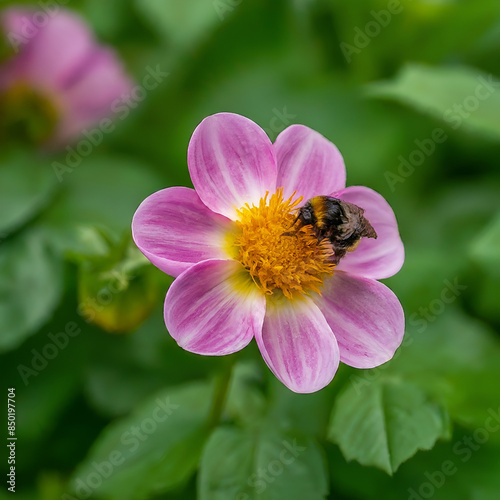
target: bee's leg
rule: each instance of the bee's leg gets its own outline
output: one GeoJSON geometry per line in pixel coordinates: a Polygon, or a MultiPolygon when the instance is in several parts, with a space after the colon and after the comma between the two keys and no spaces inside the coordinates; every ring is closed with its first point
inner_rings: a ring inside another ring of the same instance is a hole
{"type": "MultiPolygon", "coordinates": [[[[298,227],[295,230],[291,231],[284,232],[281,236],[296,236],[297,232],[303,227],[303,224],[301,220],[300,223],[298,227]]],[[[298,215],[295,219],[290,227],[290,229],[293,229],[297,222],[300,218],[300,215],[298,215]]]]}
{"type": "Polygon", "coordinates": [[[332,258],[333,263],[336,265],[338,265],[338,264],[343,257],[344,257],[347,252],[347,250],[342,248],[335,248],[334,246],[334,254],[332,258]]]}

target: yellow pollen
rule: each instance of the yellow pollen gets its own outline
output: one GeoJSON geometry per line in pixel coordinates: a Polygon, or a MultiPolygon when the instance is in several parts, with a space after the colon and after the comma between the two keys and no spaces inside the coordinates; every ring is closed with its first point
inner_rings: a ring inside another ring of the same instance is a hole
{"type": "Polygon", "coordinates": [[[268,200],[269,193],[259,201],[259,205],[251,207],[247,204],[239,210],[237,224],[241,231],[233,242],[238,251],[236,259],[241,262],[259,288],[266,294],[273,294],[278,288],[288,299],[313,292],[320,293],[324,278],[333,274],[335,265],[331,260],[334,252],[330,243],[326,238],[319,243],[312,226],[305,226],[296,232],[292,227],[296,218],[297,205],[301,202],[302,197],[293,201],[295,193],[287,200],[283,200],[283,188],[279,188],[268,200]]]}

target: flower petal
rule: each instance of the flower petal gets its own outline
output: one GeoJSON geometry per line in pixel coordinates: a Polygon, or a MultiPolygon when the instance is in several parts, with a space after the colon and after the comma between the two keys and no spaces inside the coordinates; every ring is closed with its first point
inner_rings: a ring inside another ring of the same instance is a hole
{"type": "Polygon", "coordinates": [[[381,279],[389,277],[397,273],[403,265],[404,259],[404,247],[398,229],[396,218],[392,209],[385,199],[378,193],[369,188],[361,186],[352,186],[332,195],[365,209],[364,215],[369,221],[377,233],[377,239],[367,238],[362,238],[356,250],[348,254],[340,261],[338,269],[354,274],[375,279],[381,279]]]}
{"type": "Polygon", "coordinates": [[[245,203],[258,205],[260,199],[265,196],[266,192],[274,193],[276,186],[276,165],[272,144],[263,130],[253,122],[245,117],[229,113],[220,113],[205,118],[197,127],[190,141],[188,152],[188,165],[193,184],[202,201],[207,207],[232,219],[236,219],[236,209],[241,208],[245,203]]]}
{"type": "Polygon", "coordinates": [[[277,187],[284,187],[284,196],[286,200],[295,190],[298,196],[303,196],[304,202],[317,195],[326,195],[344,188],[346,180],[346,173],[343,158],[336,146],[317,132],[303,125],[292,125],[279,134],[274,145],[278,168],[277,187]]]}
{"type": "Polygon", "coordinates": [[[33,21],[32,19],[34,11],[30,9],[14,7],[3,8],[0,14],[0,26],[9,43],[10,47],[14,50],[15,54],[20,51],[27,40],[26,36],[22,36],[23,30],[25,34],[29,33],[31,34],[37,28],[33,25],[33,21]]]}
{"type": "Polygon", "coordinates": [[[277,378],[291,390],[298,393],[309,393],[317,391],[325,387],[333,378],[339,365],[339,349],[335,338],[322,313],[310,298],[290,301],[284,298],[277,300],[270,297],[267,301],[267,308],[262,331],[257,333],[256,340],[264,360],[277,378]]]}
{"type": "Polygon", "coordinates": [[[261,331],[265,310],[265,298],[252,281],[241,264],[233,260],[210,260],[196,264],[180,275],[171,286],[166,296],[164,312],[165,322],[170,333],[180,346],[191,352],[206,355],[223,355],[235,352],[246,346],[257,332],[261,331]]]}
{"type": "MultiPolygon", "coordinates": [[[[106,48],[98,48],[93,51],[79,71],[74,73],[72,80],[68,82],[60,98],[61,104],[65,109],[65,115],[59,126],[55,143],[60,144],[65,144],[89,128],[93,126],[100,120],[119,112],[122,118],[130,113],[130,108],[138,104],[130,104],[128,99],[133,88],[133,83],[126,75],[122,64],[114,51],[106,48]]],[[[102,140],[103,131],[97,130],[98,136],[97,141],[102,140]]]]}
{"type": "Polygon", "coordinates": [[[11,8],[4,14],[5,24],[11,29],[10,34],[18,43],[17,50],[21,51],[21,58],[16,66],[17,78],[22,78],[39,86],[51,88],[62,86],[83,63],[95,44],[91,32],[82,18],[66,10],[62,9],[50,16],[39,11],[28,9],[11,8]],[[42,13],[47,22],[39,25],[35,24],[38,17],[42,13]]]}
{"type": "Polygon", "coordinates": [[[402,341],[405,327],[403,310],[399,301],[393,292],[383,284],[377,281],[360,277],[356,277],[337,270],[332,277],[325,280],[322,294],[314,299],[324,315],[336,338],[339,345],[341,361],[356,368],[371,368],[379,365],[391,359],[402,341]]]}
{"type": "Polygon", "coordinates": [[[226,259],[231,257],[224,249],[226,235],[230,232],[236,230],[235,223],[220,215],[212,212],[203,204],[194,190],[183,187],[172,187],[157,192],[151,195],[143,201],[135,213],[132,222],[132,231],[134,240],[137,246],[154,265],[169,275],[177,276],[190,267],[198,262],[210,259],[226,259]]]}

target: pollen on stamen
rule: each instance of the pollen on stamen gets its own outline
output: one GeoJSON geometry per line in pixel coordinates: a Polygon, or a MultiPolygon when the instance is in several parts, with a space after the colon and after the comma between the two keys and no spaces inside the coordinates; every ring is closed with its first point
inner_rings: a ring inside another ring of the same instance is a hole
{"type": "Polygon", "coordinates": [[[294,200],[295,192],[288,200],[283,200],[283,188],[279,188],[276,193],[269,197],[269,192],[261,199],[258,206],[246,205],[238,210],[238,224],[240,231],[233,244],[238,249],[237,258],[248,271],[253,280],[265,294],[271,294],[280,289],[285,297],[292,298],[312,292],[320,293],[324,278],[333,274],[335,265],[332,261],[333,250],[327,238],[319,242],[311,226],[305,226],[296,231],[290,231],[297,217],[295,213],[303,197],[294,200]]]}

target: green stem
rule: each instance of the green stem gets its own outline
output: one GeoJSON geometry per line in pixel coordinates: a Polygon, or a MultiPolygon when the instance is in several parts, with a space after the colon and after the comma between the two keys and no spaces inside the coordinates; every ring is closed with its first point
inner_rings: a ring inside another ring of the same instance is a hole
{"type": "Polygon", "coordinates": [[[218,424],[223,411],[228,392],[231,379],[231,374],[235,361],[235,356],[234,354],[227,357],[227,362],[225,362],[221,373],[217,376],[216,381],[215,395],[208,423],[210,427],[214,427],[218,424]]]}

